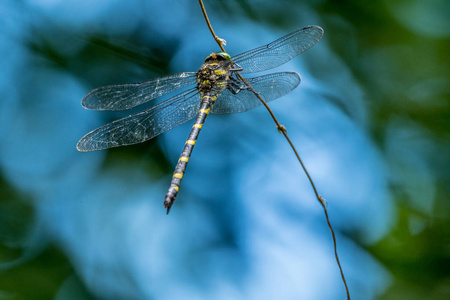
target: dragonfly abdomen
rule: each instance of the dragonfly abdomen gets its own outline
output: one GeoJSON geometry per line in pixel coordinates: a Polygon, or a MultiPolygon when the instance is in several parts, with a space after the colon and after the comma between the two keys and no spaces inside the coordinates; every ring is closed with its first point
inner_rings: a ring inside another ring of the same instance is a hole
{"type": "Polygon", "coordinates": [[[189,135],[176,166],[172,178],[171,184],[165,198],[164,205],[167,209],[168,214],[178,193],[182,179],[185,173],[186,167],[201,129],[217,98],[226,88],[229,78],[230,72],[229,55],[225,53],[213,53],[205,59],[205,63],[196,73],[198,83],[196,88],[201,93],[201,101],[199,110],[194,124],[189,135]]]}
{"type": "Polygon", "coordinates": [[[171,184],[165,198],[164,205],[167,209],[167,215],[178,193],[182,179],[186,170],[186,167],[199,134],[208,114],[209,114],[211,109],[217,98],[217,94],[206,93],[202,98],[200,108],[195,121],[178,161],[173,174],[171,184]]]}

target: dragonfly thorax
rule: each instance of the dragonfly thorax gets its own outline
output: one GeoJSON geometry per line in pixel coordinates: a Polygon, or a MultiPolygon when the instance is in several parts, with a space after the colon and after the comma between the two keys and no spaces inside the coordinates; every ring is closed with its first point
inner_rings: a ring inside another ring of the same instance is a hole
{"type": "Polygon", "coordinates": [[[223,91],[226,87],[230,76],[231,63],[231,57],[226,53],[213,53],[205,59],[205,62],[200,69],[196,72],[197,80],[197,89],[202,93],[219,93],[223,91]]]}

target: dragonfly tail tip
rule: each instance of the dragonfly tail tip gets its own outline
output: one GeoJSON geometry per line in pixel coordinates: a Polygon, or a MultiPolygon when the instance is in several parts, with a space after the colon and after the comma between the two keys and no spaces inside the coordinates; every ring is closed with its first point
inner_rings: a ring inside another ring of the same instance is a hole
{"type": "Polygon", "coordinates": [[[168,215],[170,211],[172,206],[175,199],[175,198],[172,194],[168,193],[166,196],[164,203],[164,207],[167,208],[167,212],[166,214],[168,215]]]}

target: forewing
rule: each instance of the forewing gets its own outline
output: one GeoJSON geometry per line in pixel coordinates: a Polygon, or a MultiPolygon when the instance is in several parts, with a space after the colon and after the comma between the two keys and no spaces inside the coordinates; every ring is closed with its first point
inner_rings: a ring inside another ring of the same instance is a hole
{"type": "Polygon", "coordinates": [[[309,26],[293,32],[267,45],[256,48],[233,57],[232,61],[244,69],[239,72],[243,74],[248,73],[259,72],[271,69],[279,66],[287,62],[303,52],[309,49],[319,41],[323,35],[323,28],[316,26],[309,26]]]}
{"type": "MultiPolygon", "coordinates": [[[[246,80],[265,101],[269,102],[285,95],[297,87],[300,82],[300,76],[294,72],[279,72],[253,78],[246,78],[246,80]]],[[[262,103],[254,94],[251,90],[247,89],[245,84],[241,82],[241,90],[236,94],[234,94],[227,89],[221,93],[212,109],[212,113],[219,114],[223,114],[244,112],[260,106],[262,103]]]]}
{"type": "Polygon", "coordinates": [[[111,85],[97,88],[86,94],[82,101],[82,106],[88,109],[112,111],[117,111],[129,109],[145,103],[151,100],[196,83],[196,72],[185,72],[157,78],[139,83],[111,85]]]}
{"type": "Polygon", "coordinates": [[[144,111],[115,121],[98,128],[84,136],[77,144],[78,151],[92,151],[139,143],[146,141],[160,134],[184,123],[194,118],[198,111],[200,103],[200,97],[197,89],[192,89],[173,97],[159,104],[144,111]]]}

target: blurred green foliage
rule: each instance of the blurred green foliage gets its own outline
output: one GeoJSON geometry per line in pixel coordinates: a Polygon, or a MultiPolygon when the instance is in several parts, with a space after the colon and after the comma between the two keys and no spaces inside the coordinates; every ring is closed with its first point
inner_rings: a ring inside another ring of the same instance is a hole
{"type": "Polygon", "coordinates": [[[450,30],[443,18],[450,10],[450,2],[440,1],[421,2],[417,1],[323,1],[319,7],[325,28],[334,28],[326,32],[333,48],[348,65],[365,90],[370,117],[368,127],[387,163],[392,177],[391,186],[392,195],[397,209],[397,218],[389,235],[367,249],[394,275],[392,285],[381,299],[450,299],[450,190],[449,162],[450,102],[450,61],[448,57],[450,46],[450,30]],[[429,29],[437,34],[427,34],[407,25],[416,22],[429,29]],[[420,15],[425,19],[436,19],[434,24],[421,23],[420,15]],[[356,40],[356,44],[348,43],[350,38],[356,40]]]}

